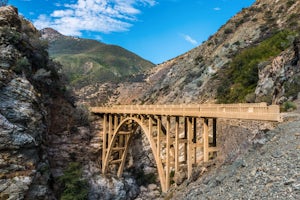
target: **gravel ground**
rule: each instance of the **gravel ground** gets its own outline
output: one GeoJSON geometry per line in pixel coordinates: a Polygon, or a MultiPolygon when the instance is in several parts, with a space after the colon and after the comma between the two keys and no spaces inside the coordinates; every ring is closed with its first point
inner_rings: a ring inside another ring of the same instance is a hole
{"type": "Polygon", "coordinates": [[[209,199],[276,199],[300,200],[300,114],[295,113],[287,115],[285,121],[276,128],[266,133],[265,139],[259,141],[243,156],[236,160],[232,163],[221,167],[217,169],[210,175],[204,176],[195,182],[187,181],[184,186],[178,188],[168,194],[164,199],[186,199],[190,200],[209,199]]]}

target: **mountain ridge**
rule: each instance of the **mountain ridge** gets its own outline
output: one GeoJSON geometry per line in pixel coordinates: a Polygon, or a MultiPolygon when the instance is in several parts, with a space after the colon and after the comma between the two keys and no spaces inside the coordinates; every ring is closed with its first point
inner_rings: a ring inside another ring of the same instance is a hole
{"type": "Polygon", "coordinates": [[[143,73],[147,70],[155,66],[154,64],[119,46],[115,45],[108,45],[96,40],[79,38],[78,37],[64,36],[55,30],[50,28],[41,30],[42,38],[49,41],[49,52],[50,56],[62,64],[62,71],[68,78],[72,87],[80,88],[90,84],[102,82],[116,82],[121,81],[128,76],[132,76],[143,73]]]}

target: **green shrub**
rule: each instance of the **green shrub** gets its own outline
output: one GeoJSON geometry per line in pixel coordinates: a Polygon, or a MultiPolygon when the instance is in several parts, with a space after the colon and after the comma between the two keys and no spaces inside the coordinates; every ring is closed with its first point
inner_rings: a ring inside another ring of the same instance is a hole
{"type": "Polygon", "coordinates": [[[288,9],[290,7],[297,1],[294,0],[289,0],[286,4],[288,9]]]}
{"type": "Polygon", "coordinates": [[[227,28],[224,30],[224,34],[228,34],[233,33],[233,30],[231,28],[227,28]]]}
{"type": "Polygon", "coordinates": [[[59,180],[63,185],[64,186],[64,190],[62,194],[60,199],[63,200],[83,200],[87,199],[88,195],[88,185],[87,181],[83,180],[82,177],[82,169],[80,163],[77,162],[73,162],[69,164],[68,168],[64,171],[64,175],[59,178],[59,180]]]}
{"type": "Polygon", "coordinates": [[[18,74],[22,73],[22,71],[26,71],[30,69],[30,64],[27,58],[25,57],[21,57],[23,58],[18,59],[16,63],[12,68],[12,70],[18,74]]]}
{"type": "Polygon", "coordinates": [[[240,41],[237,41],[232,44],[238,46],[240,45],[240,41]]]}
{"type": "Polygon", "coordinates": [[[130,171],[131,171],[138,185],[141,185],[146,186],[150,184],[156,183],[157,179],[157,177],[155,173],[151,173],[147,174],[141,169],[132,168],[130,171]]]}
{"type": "Polygon", "coordinates": [[[222,71],[222,75],[220,75],[221,83],[217,90],[217,99],[219,103],[226,103],[245,102],[245,97],[249,94],[253,93],[256,87],[258,79],[258,64],[262,62],[266,61],[277,55],[291,45],[294,39],[295,33],[287,30],[278,32],[271,37],[263,41],[256,46],[251,47],[244,50],[238,53],[232,60],[229,67],[228,67],[222,71]]]}
{"type": "Polygon", "coordinates": [[[295,103],[288,101],[286,102],[284,102],[281,106],[281,111],[285,112],[289,112],[297,109],[297,107],[295,103]]]}

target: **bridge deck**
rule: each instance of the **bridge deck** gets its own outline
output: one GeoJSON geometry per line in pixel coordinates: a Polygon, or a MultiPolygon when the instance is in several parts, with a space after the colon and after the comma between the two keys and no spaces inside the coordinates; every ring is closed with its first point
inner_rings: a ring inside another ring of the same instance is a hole
{"type": "Polygon", "coordinates": [[[204,117],[213,118],[219,118],[242,119],[256,120],[277,121],[281,121],[280,110],[279,105],[273,105],[269,106],[265,103],[257,103],[255,104],[207,104],[169,105],[116,105],[108,107],[91,107],[90,110],[93,113],[97,113],[102,114],[106,113],[117,114],[136,114],[151,115],[174,116],[204,117]]]}

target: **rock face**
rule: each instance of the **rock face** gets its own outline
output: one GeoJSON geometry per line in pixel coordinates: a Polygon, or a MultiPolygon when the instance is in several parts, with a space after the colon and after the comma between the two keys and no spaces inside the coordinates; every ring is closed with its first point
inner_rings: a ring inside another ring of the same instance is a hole
{"type": "MultiPolygon", "coordinates": [[[[60,149],[61,154],[52,154],[50,146],[56,148],[52,144],[61,139],[53,137],[56,134],[64,135],[67,129],[69,136],[72,128],[72,144],[76,145],[76,138],[80,137],[79,133],[83,133],[85,137],[81,137],[80,144],[84,145],[84,141],[89,135],[84,130],[74,131],[75,124],[80,126],[80,120],[85,115],[79,115],[72,102],[71,96],[66,92],[62,77],[57,71],[59,65],[48,58],[47,47],[46,43],[40,39],[39,31],[28,21],[18,16],[18,12],[16,8],[9,6],[5,7],[0,7],[0,199],[55,199],[59,194],[54,186],[59,184],[55,180],[51,169],[58,164],[54,157],[57,156],[63,159],[61,146],[60,149]],[[61,123],[63,119],[66,123],[61,123]]],[[[64,160],[64,165],[60,166],[60,172],[70,162],[70,158],[64,160]]]]}
{"type": "MultiPolygon", "coordinates": [[[[0,148],[0,180],[1,184],[0,191],[0,198],[19,199],[23,199],[31,186],[38,172],[37,171],[43,159],[40,154],[43,136],[46,132],[46,123],[45,118],[48,112],[41,102],[41,96],[39,92],[25,75],[25,71],[22,75],[16,68],[21,63],[18,63],[24,54],[18,47],[14,45],[11,37],[18,36],[22,28],[22,23],[18,15],[17,9],[13,7],[0,7],[0,50],[1,54],[0,61],[0,148]]],[[[36,198],[40,196],[43,198],[47,196],[51,197],[49,188],[45,185],[39,185],[36,198]]]]}

